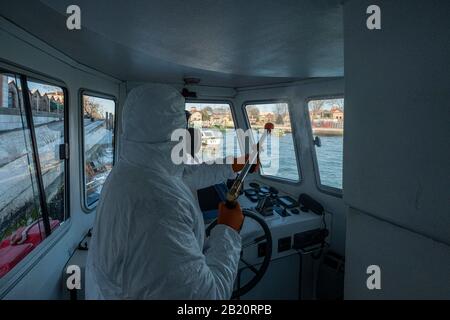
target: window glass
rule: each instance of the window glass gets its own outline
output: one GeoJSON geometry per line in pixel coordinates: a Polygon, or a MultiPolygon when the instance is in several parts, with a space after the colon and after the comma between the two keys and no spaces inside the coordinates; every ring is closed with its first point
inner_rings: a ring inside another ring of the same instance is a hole
{"type": "Polygon", "coordinates": [[[60,145],[64,145],[65,141],[65,96],[62,88],[41,82],[33,81],[27,81],[28,86],[37,146],[39,154],[42,175],[48,207],[49,217],[56,222],[50,222],[53,223],[65,221],[65,161],[60,152],[60,145]]]}
{"type": "Polygon", "coordinates": [[[256,104],[246,105],[246,110],[249,123],[253,133],[254,141],[258,141],[263,131],[264,125],[268,122],[274,123],[275,128],[263,146],[263,150],[260,155],[261,167],[261,175],[272,176],[295,181],[299,181],[299,175],[293,138],[288,105],[287,103],[264,103],[262,104],[256,104]]]}
{"type": "Polygon", "coordinates": [[[99,198],[102,187],[113,166],[114,160],[115,117],[115,100],[83,94],[83,111],[84,145],[84,159],[85,181],[85,197],[87,206],[94,204],[99,198]]]}
{"type": "Polygon", "coordinates": [[[27,123],[24,109],[21,82],[18,76],[0,73],[0,278],[6,274],[35,248],[39,245],[45,236],[39,199],[39,190],[37,184],[37,178],[32,149],[30,130],[27,123]]]}
{"type": "Polygon", "coordinates": [[[225,103],[186,103],[186,109],[190,114],[187,127],[199,129],[201,132],[201,149],[197,160],[200,162],[212,161],[216,159],[223,158],[231,156],[236,157],[240,156],[241,152],[237,138],[235,127],[230,105],[225,103]]]}
{"type": "Polygon", "coordinates": [[[320,139],[320,143],[315,143],[315,147],[320,179],[320,184],[338,189],[342,189],[343,148],[344,120],[344,98],[338,99],[322,99],[312,100],[308,102],[308,106],[312,130],[316,142],[320,139]]]}

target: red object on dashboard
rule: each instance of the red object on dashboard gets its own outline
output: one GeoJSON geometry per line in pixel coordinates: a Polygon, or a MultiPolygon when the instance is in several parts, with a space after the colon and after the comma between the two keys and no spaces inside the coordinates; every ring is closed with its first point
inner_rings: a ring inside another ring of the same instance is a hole
{"type": "Polygon", "coordinates": [[[30,252],[32,251],[34,246],[30,242],[25,244],[17,245],[13,245],[6,247],[0,249],[0,278],[4,276],[7,273],[18,263],[30,252]]]}
{"type": "MultiPolygon", "coordinates": [[[[0,278],[6,274],[42,241],[45,237],[44,225],[42,219],[39,219],[28,226],[19,228],[10,236],[0,242],[0,278]]],[[[59,220],[50,220],[50,227],[52,231],[60,225],[59,220]]]]}
{"type": "MultiPolygon", "coordinates": [[[[16,232],[11,235],[10,240],[10,245],[26,243],[31,243],[36,246],[38,244],[45,238],[45,231],[42,219],[36,221],[32,224],[28,226],[17,229],[16,232]]],[[[59,225],[59,220],[50,220],[50,227],[52,231],[55,228],[59,225]]]]}

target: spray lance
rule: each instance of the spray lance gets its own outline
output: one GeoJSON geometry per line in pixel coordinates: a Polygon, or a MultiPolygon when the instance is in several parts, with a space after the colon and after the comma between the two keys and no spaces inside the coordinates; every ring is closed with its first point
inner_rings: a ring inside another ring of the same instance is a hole
{"type": "Polygon", "coordinates": [[[263,143],[267,136],[274,128],[274,124],[269,122],[264,125],[264,131],[259,140],[257,144],[255,149],[251,152],[243,168],[227,193],[226,197],[226,201],[225,206],[231,209],[236,207],[236,202],[239,195],[245,179],[257,159],[261,144],[263,143]]]}

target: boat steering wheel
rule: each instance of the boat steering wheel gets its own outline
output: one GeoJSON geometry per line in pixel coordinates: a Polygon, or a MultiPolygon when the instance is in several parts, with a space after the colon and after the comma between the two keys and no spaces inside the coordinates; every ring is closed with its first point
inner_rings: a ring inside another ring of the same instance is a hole
{"type": "MultiPolygon", "coordinates": [[[[231,299],[236,299],[252,290],[262,278],[267,270],[268,267],[271,260],[272,252],[272,237],[271,232],[265,220],[249,209],[243,209],[242,211],[245,219],[252,219],[260,226],[263,231],[263,235],[257,237],[248,243],[242,244],[242,248],[240,257],[240,261],[244,267],[238,269],[238,279],[243,270],[248,269],[254,273],[253,277],[245,284],[242,286],[239,280],[235,289],[232,294],[231,299]],[[243,257],[243,250],[248,247],[261,243],[265,240],[264,250],[265,254],[262,263],[259,264],[259,268],[256,267],[247,262],[243,257]]],[[[217,220],[214,220],[206,229],[206,236],[209,237],[211,231],[217,224],[217,220]]]]}

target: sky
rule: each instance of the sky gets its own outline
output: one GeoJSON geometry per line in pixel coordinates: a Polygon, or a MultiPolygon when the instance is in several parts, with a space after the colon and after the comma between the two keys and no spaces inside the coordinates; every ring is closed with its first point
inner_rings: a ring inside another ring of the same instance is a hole
{"type": "MultiPolygon", "coordinates": [[[[61,93],[62,89],[61,88],[56,86],[43,84],[38,82],[28,81],[28,86],[30,91],[39,90],[39,91],[42,95],[47,92],[55,92],[60,91],[61,93]]],[[[17,78],[13,76],[8,76],[8,83],[12,82],[13,81],[17,83],[21,81],[17,78]]]]}
{"type": "MultiPolygon", "coordinates": [[[[342,109],[344,109],[344,99],[340,98],[342,99],[326,99],[324,105],[322,106],[322,110],[330,110],[334,105],[336,100],[340,101],[340,105],[342,106],[342,109]]],[[[320,100],[319,98],[318,100],[320,100]]]]}
{"type": "Polygon", "coordinates": [[[269,104],[250,104],[246,105],[246,108],[256,107],[258,108],[260,112],[275,112],[276,108],[276,104],[271,103],[269,104]]]}
{"type": "MultiPolygon", "coordinates": [[[[199,109],[202,109],[208,106],[213,107],[221,107],[230,108],[229,104],[222,104],[202,103],[186,103],[186,109],[189,110],[194,106],[199,109]]],[[[261,112],[274,112],[276,104],[271,103],[269,104],[260,104],[256,105],[261,112]]],[[[256,106],[254,105],[250,105],[250,104],[245,107],[256,106]]]]}
{"type": "Polygon", "coordinates": [[[39,83],[28,81],[28,86],[30,91],[39,90],[39,91],[41,94],[42,95],[49,92],[57,92],[57,91],[61,92],[62,90],[60,87],[49,85],[39,83]]]}
{"type": "Polygon", "coordinates": [[[231,111],[230,105],[225,103],[190,103],[188,102],[184,105],[186,106],[186,110],[191,110],[191,108],[195,108],[194,107],[200,110],[201,110],[206,107],[211,107],[212,109],[219,108],[223,108],[230,109],[231,111]]]}
{"type": "Polygon", "coordinates": [[[109,99],[102,98],[90,96],[87,95],[88,99],[95,104],[99,104],[101,108],[102,112],[102,115],[105,115],[105,112],[109,112],[110,113],[115,114],[115,103],[113,100],[109,99]]]}

